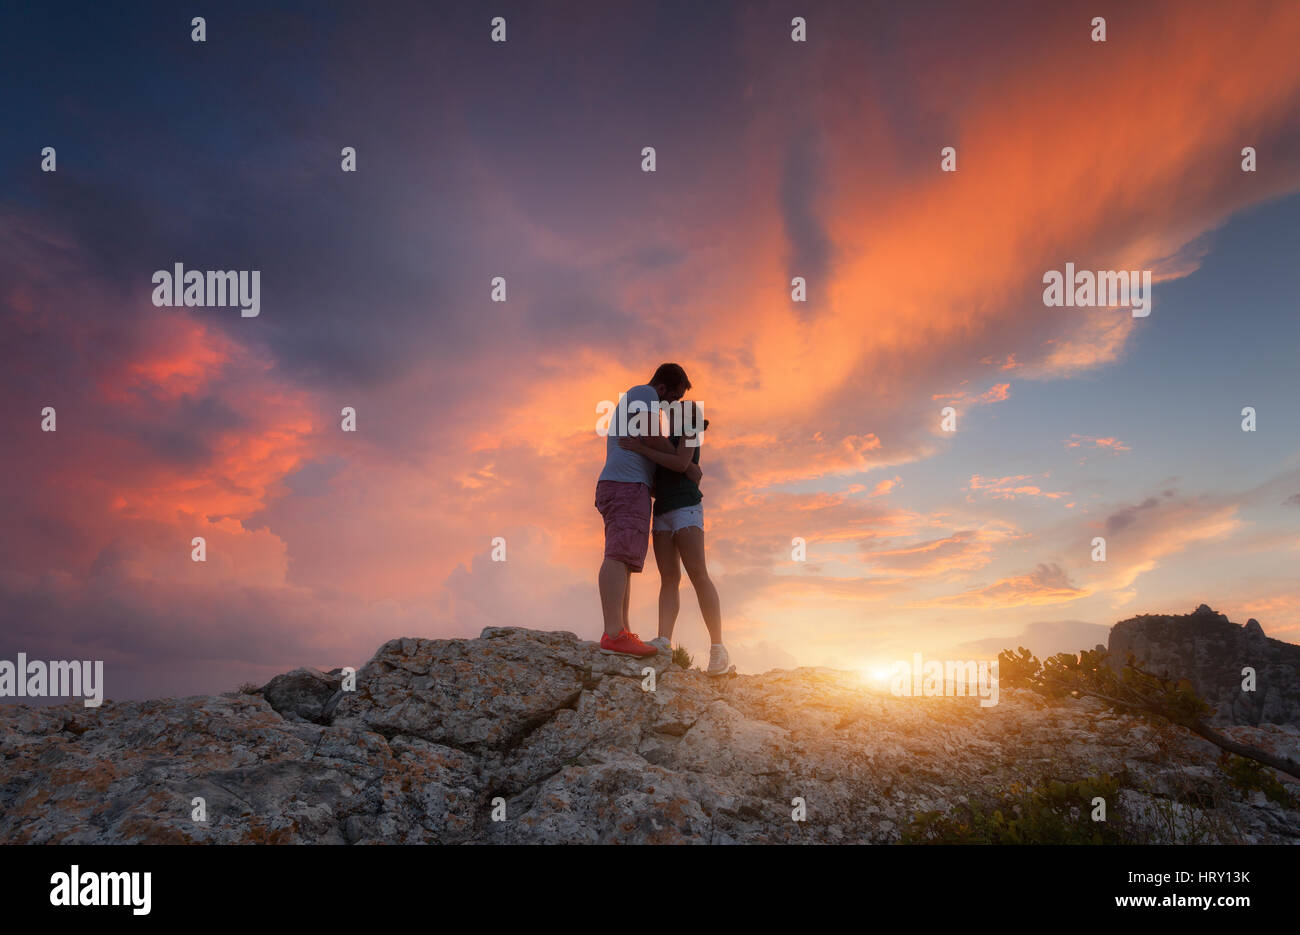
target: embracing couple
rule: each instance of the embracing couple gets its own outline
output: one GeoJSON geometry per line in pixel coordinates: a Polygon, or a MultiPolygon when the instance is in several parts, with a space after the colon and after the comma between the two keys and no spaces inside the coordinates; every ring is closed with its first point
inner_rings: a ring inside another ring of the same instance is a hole
{"type": "Polygon", "coordinates": [[[707,673],[721,676],[734,670],[722,641],[720,605],[716,589],[709,577],[705,559],[700,460],[701,433],[708,425],[693,402],[682,400],[691,385],[682,367],[674,363],[661,364],[647,384],[630,388],[620,399],[612,418],[606,440],[606,461],[596,486],[595,505],[604,519],[605,549],[598,580],[604,623],[601,651],[634,656],[647,656],[671,651],[671,638],[679,607],[679,587],[683,565],[692,583],[712,642],[707,673]],[[631,574],[642,570],[651,537],[661,580],[658,636],[647,644],[630,630],[629,617],[631,574]],[[666,436],[661,430],[660,411],[668,412],[666,436]]]}

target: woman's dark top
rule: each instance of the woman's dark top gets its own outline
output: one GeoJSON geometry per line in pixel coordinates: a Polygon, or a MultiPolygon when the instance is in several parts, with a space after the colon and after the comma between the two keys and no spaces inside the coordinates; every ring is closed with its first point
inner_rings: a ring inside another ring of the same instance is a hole
{"type": "MultiPolygon", "coordinates": [[[[701,503],[702,494],[697,484],[687,478],[685,474],[657,465],[654,480],[654,498],[653,514],[657,516],[680,508],[701,503]]],[[[700,446],[696,445],[693,450],[692,462],[698,465],[700,458],[700,446]]],[[[670,439],[676,446],[681,440],[681,435],[670,439]]]]}

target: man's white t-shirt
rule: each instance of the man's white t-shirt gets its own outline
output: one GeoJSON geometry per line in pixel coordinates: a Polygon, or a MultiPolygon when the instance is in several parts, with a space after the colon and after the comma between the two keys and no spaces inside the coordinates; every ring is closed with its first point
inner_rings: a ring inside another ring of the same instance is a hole
{"type": "Polygon", "coordinates": [[[659,398],[654,388],[648,385],[631,387],[620,399],[618,406],[611,416],[607,440],[606,462],[598,480],[639,483],[652,487],[656,463],[635,452],[623,449],[618,446],[619,431],[632,424],[633,419],[652,427],[657,421],[659,398]],[[636,402],[645,403],[647,415],[638,415],[639,406],[633,406],[630,414],[627,407],[636,402]]]}

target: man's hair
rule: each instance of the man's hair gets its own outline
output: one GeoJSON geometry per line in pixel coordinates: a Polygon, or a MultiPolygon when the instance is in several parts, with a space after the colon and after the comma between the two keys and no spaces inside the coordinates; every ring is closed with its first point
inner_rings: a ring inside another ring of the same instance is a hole
{"type": "Polygon", "coordinates": [[[664,363],[659,366],[649,382],[650,386],[662,384],[672,389],[680,388],[687,390],[691,389],[691,384],[683,368],[675,363],[664,363]]]}

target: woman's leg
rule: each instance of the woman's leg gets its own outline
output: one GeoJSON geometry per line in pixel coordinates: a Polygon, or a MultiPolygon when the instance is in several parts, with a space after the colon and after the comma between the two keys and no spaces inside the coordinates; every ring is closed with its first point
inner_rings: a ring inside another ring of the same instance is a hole
{"type": "Polygon", "coordinates": [[[700,527],[691,526],[678,531],[673,538],[678,553],[696,592],[701,612],[713,644],[722,644],[722,633],[720,603],[716,589],[708,574],[705,557],[704,532],[700,527]]]}
{"type": "Polygon", "coordinates": [[[658,636],[671,640],[675,623],[679,610],[679,588],[681,576],[681,568],[677,549],[674,543],[672,533],[668,531],[654,531],[652,537],[654,552],[661,580],[661,586],[659,594],[659,615],[658,636]]]}

